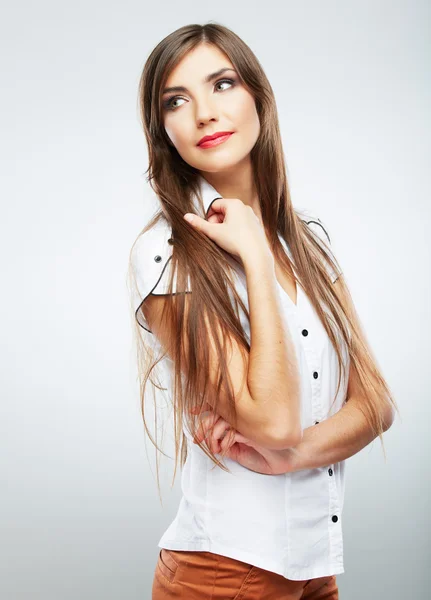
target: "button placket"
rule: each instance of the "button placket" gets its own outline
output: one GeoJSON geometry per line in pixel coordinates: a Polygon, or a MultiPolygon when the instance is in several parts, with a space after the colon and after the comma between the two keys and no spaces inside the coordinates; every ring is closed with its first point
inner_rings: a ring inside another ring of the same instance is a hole
{"type": "MultiPolygon", "coordinates": [[[[336,486],[335,477],[331,476],[328,480],[329,496],[329,511],[328,516],[330,520],[329,525],[329,534],[330,538],[332,559],[336,561],[342,560],[342,548],[343,544],[342,541],[341,516],[338,495],[336,486]]],[[[333,465],[328,469],[332,472],[333,465]]]]}
{"type": "MultiPolygon", "coordinates": [[[[313,392],[313,397],[315,397],[315,402],[313,402],[313,407],[315,410],[312,416],[318,422],[321,422],[323,413],[321,399],[321,381],[319,376],[319,372],[315,367],[312,371],[311,380],[311,385],[313,392]]],[[[318,362],[316,356],[315,364],[318,362]]]]}
{"type": "Polygon", "coordinates": [[[308,328],[298,324],[301,334],[301,340],[303,345],[307,363],[310,369],[311,384],[311,395],[312,405],[311,409],[312,413],[312,418],[316,420],[316,425],[322,418],[321,389],[321,384],[319,375],[320,363],[318,360],[318,354],[312,345],[313,341],[312,331],[308,328]]]}
{"type": "MultiPolygon", "coordinates": [[[[300,329],[301,335],[301,339],[304,349],[307,362],[310,367],[310,371],[312,398],[312,414],[316,424],[323,420],[324,416],[321,400],[321,388],[320,363],[317,358],[317,353],[312,346],[313,342],[312,332],[308,327],[301,325],[300,329]]],[[[329,533],[332,559],[336,561],[342,560],[342,554],[341,519],[339,501],[333,469],[333,464],[328,467],[328,487],[329,503],[328,507],[329,533]]]]}

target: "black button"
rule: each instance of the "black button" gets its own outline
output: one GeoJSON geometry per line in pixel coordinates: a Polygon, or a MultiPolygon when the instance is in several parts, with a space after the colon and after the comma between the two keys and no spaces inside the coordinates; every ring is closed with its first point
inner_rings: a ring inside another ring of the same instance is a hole
{"type": "Polygon", "coordinates": [[[307,336],[308,335],[308,331],[305,329],[302,330],[302,335],[305,336],[307,336]]]}
{"type": "Polygon", "coordinates": [[[315,424],[318,424],[320,422],[316,421],[315,424]]]}
{"type": "Polygon", "coordinates": [[[334,523],[338,521],[338,518],[335,514],[333,517],[332,515],[332,520],[334,523]]]}
{"type": "Polygon", "coordinates": [[[156,262],[160,262],[162,259],[163,258],[159,255],[156,255],[154,258],[154,259],[156,262]]]}
{"type": "Polygon", "coordinates": [[[332,468],[329,468],[328,472],[331,477],[333,475],[333,471],[332,468]]]}
{"type": "Polygon", "coordinates": [[[318,372],[314,371],[316,372],[313,372],[313,376],[316,380],[318,377],[318,372]]]}

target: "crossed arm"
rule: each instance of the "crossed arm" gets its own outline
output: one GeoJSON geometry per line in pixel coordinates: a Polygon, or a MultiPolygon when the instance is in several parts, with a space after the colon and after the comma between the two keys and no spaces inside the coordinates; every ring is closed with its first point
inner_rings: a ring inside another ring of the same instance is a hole
{"type": "MultiPolygon", "coordinates": [[[[362,411],[359,407],[361,400],[359,396],[351,396],[346,403],[337,413],[325,420],[304,430],[302,441],[295,447],[298,453],[292,466],[292,454],[290,450],[279,450],[289,461],[290,466],[289,471],[296,471],[322,467],[345,460],[360,451],[377,437],[368,424],[362,411]]],[[[390,405],[384,415],[385,426],[384,432],[392,425],[394,417],[390,405]]]]}
{"type": "MultiPolygon", "coordinates": [[[[359,393],[359,389],[356,377],[356,370],[351,368],[349,375],[349,382],[346,402],[340,410],[324,421],[303,430],[302,440],[295,447],[288,446],[284,449],[269,449],[259,446],[248,447],[247,442],[240,453],[235,453],[231,457],[248,469],[265,474],[278,474],[322,467],[343,461],[357,453],[374,440],[377,436],[367,421],[361,407],[363,401],[359,393]]],[[[392,405],[382,402],[380,408],[383,419],[383,431],[387,431],[392,424],[394,419],[392,405]]],[[[220,429],[210,436],[210,440],[217,440],[224,429],[231,427],[225,420],[220,429]]],[[[212,417],[206,417],[203,421],[203,432],[207,431],[212,417]]],[[[202,433],[200,440],[204,437],[202,433]]]]}
{"type": "MultiPolygon", "coordinates": [[[[356,370],[351,363],[350,368],[348,386],[346,394],[346,401],[342,408],[332,416],[321,422],[303,430],[302,440],[294,448],[294,452],[286,445],[285,449],[271,450],[265,449],[265,457],[269,464],[274,465],[277,473],[284,472],[291,472],[322,467],[342,461],[357,453],[374,440],[377,436],[365,417],[362,408],[363,400],[356,370]]],[[[387,431],[394,421],[394,411],[391,404],[382,399],[380,409],[383,419],[383,431],[387,431]]],[[[346,298],[348,310],[355,311],[350,299],[346,298]]],[[[340,285],[336,281],[335,286],[340,285]]],[[[343,293],[340,288],[339,292],[343,293]]]]}
{"type": "MultiPolygon", "coordinates": [[[[317,424],[303,430],[303,437],[300,443],[295,447],[297,454],[290,470],[298,470],[322,467],[345,460],[357,453],[374,440],[377,436],[367,421],[361,408],[362,398],[356,370],[351,365],[350,369],[346,401],[342,408],[329,418],[317,424]]],[[[394,411],[391,404],[382,400],[380,408],[384,424],[383,430],[387,431],[394,421],[394,411]]],[[[292,453],[288,449],[279,451],[286,454],[292,464],[292,453]]]]}
{"type": "MultiPolygon", "coordinates": [[[[270,450],[266,448],[260,448],[262,454],[269,465],[274,467],[276,473],[296,471],[324,467],[345,460],[357,453],[374,440],[377,436],[368,422],[361,407],[363,404],[362,391],[358,381],[356,370],[351,363],[350,368],[346,401],[343,407],[332,416],[321,422],[303,430],[301,441],[294,447],[294,452],[286,442],[286,448],[270,450]]],[[[382,399],[379,407],[383,420],[383,431],[387,431],[394,421],[394,411],[390,403],[382,399]]],[[[354,311],[354,307],[351,303],[350,298],[346,298],[348,310],[354,311]]],[[[251,457],[249,462],[252,466],[254,461],[251,457]]],[[[204,430],[209,425],[207,421],[204,430]]],[[[339,293],[344,293],[340,288],[339,293]]],[[[336,281],[335,286],[340,285],[336,281]]]]}

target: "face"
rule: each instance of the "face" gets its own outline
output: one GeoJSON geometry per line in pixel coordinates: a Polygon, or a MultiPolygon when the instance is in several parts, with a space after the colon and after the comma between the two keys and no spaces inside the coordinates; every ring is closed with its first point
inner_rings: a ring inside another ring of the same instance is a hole
{"type": "Polygon", "coordinates": [[[225,54],[213,45],[201,44],[186,55],[170,74],[164,87],[168,88],[182,86],[182,90],[165,91],[162,97],[164,127],[168,136],[183,160],[198,170],[203,174],[230,171],[238,164],[249,160],[250,153],[258,138],[260,125],[254,99],[241,82],[232,64],[225,54]],[[220,143],[206,147],[198,145],[201,138],[217,132],[233,132],[220,143]],[[228,69],[207,81],[206,77],[222,69],[228,69]]]}

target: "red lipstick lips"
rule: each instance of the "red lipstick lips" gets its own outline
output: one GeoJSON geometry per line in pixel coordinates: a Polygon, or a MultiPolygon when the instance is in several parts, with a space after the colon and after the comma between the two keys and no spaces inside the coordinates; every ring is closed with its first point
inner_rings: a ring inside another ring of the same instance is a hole
{"type": "Polygon", "coordinates": [[[221,132],[217,132],[211,135],[204,136],[198,143],[197,145],[201,147],[210,147],[222,143],[230,137],[234,133],[231,131],[223,131],[221,132]]]}

